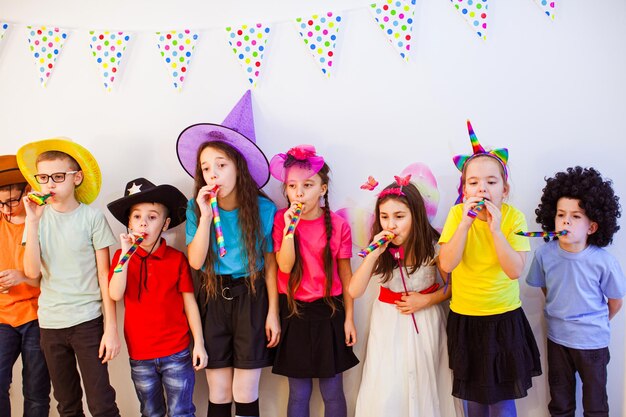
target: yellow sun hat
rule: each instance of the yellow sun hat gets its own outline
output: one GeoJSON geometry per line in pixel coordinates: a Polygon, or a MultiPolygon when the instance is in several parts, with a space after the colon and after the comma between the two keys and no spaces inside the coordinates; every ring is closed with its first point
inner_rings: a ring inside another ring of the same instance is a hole
{"type": "Polygon", "coordinates": [[[40,154],[49,151],[59,151],[67,154],[74,158],[78,163],[83,173],[83,182],[76,187],[75,194],[77,200],[85,204],[90,204],[96,199],[100,191],[102,180],[101,172],[97,161],[87,149],[67,138],[52,138],[28,143],[20,148],[17,152],[17,160],[20,170],[33,189],[37,191],[41,191],[41,185],[36,181],[34,176],[37,172],[36,160],[40,154]]]}

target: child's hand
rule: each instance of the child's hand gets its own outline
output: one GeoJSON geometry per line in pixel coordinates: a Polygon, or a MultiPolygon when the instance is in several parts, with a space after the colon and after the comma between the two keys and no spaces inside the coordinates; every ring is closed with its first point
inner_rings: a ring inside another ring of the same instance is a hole
{"type": "Polygon", "coordinates": [[[266,336],[268,342],[267,347],[269,348],[276,347],[280,340],[280,335],[281,331],[280,322],[279,318],[277,314],[268,313],[266,320],[265,328],[266,336]]]}
{"type": "MultiPolygon", "coordinates": [[[[23,201],[26,213],[27,220],[31,221],[39,221],[43,213],[45,206],[40,206],[28,198],[28,196],[23,196],[23,201]]],[[[42,195],[41,193],[37,193],[38,195],[42,195]]]]}
{"type": "Polygon", "coordinates": [[[425,294],[421,294],[418,292],[411,291],[401,297],[401,301],[395,301],[396,307],[401,314],[411,314],[418,311],[430,306],[430,296],[425,294]]]}
{"type": "Polygon", "coordinates": [[[350,320],[346,319],[344,323],[345,340],[346,346],[353,346],[356,344],[357,340],[357,334],[356,329],[354,323],[354,321],[350,319],[350,320]]]}
{"type": "Polygon", "coordinates": [[[121,255],[122,256],[127,253],[130,248],[134,243],[136,239],[136,234],[135,236],[132,232],[128,234],[122,233],[121,235],[120,233],[121,255]]]}
{"type": "MultiPolygon", "coordinates": [[[[283,236],[286,235],[288,229],[293,217],[294,217],[296,209],[299,203],[300,202],[295,202],[292,202],[290,206],[284,213],[284,219],[285,225],[283,233],[283,236]]],[[[296,223],[296,228],[299,223],[300,219],[298,219],[296,223]]],[[[302,206],[302,211],[304,211],[304,203],[302,206]]]]}
{"type": "Polygon", "coordinates": [[[115,358],[119,354],[121,347],[120,341],[116,330],[105,330],[100,344],[98,357],[102,359],[103,364],[115,358]]]}
{"type": "Polygon", "coordinates": [[[6,291],[12,287],[19,284],[23,282],[27,279],[22,271],[14,269],[9,269],[0,272],[0,291],[6,291]]]}
{"type": "Polygon", "coordinates": [[[499,232],[500,230],[502,215],[501,210],[489,200],[485,200],[485,205],[487,213],[487,221],[489,225],[491,233],[499,232]]]}
{"type": "MultiPolygon", "coordinates": [[[[374,258],[378,258],[381,254],[385,252],[390,242],[390,240],[368,254],[367,257],[373,256],[374,258]]],[[[384,230],[379,233],[375,235],[370,243],[371,246],[373,244],[384,237],[391,236],[394,234],[388,230],[384,230]]]]}
{"type": "Polygon", "coordinates": [[[194,343],[192,354],[193,366],[196,371],[206,368],[208,361],[208,355],[205,349],[203,344],[198,344],[194,343]]]}
{"type": "Polygon", "coordinates": [[[201,216],[206,217],[210,220],[212,220],[213,216],[212,210],[210,205],[210,201],[211,195],[215,187],[213,186],[205,185],[200,189],[196,198],[196,201],[199,207],[201,216]]]}
{"type": "Polygon", "coordinates": [[[489,201],[480,197],[466,197],[463,202],[463,213],[461,223],[472,224],[475,219],[476,218],[469,215],[468,214],[470,211],[475,209],[479,202],[483,200],[489,201]]]}

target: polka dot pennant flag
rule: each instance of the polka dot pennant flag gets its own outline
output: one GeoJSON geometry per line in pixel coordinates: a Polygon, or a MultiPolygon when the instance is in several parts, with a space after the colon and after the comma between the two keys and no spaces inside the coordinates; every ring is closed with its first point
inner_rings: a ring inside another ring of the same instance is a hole
{"type": "Polygon", "coordinates": [[[9,24],[5,22],[0,22],[0,41],[1,41],[5,33],[9,27],[9,24]]]}
{"type": "Polygon", "coordinates": [[[412,29],[414,21],[415,0],[386,0],[379,3],[370,4],[370,10],[374,18],[391,43],[405,61],[408,62],[412,36],[412,29]]]}
{"type": "Polygon", "coordinates": [[[535,1],[548,17],[549,17],[553,22],[555,18],[556,0],[535,0],[535,1]]]}
{"type": "Polygon", "coordinates": [[[250,83],[255,87],[261,71],[264,54],[270,31],[270,27],[259,23],[254,25],[244,25],[237,27],[226,27],[228,41],[246,74],[250,83]]]}
{"type": "Polygon", "coordinates": [[[123,55],[130,37],[129,33],[121,32],[99,31],[89,31],[90,41],[90,48],[102,75],[104,84],[106,91],[111,91],[114,82],[118,75],[123,55]]]}
{"type": "Polygon", "coordinates": [[[450,0],[463,17],[476,32],[481,39],[486,40],[486,39],[488,4],[488,0],[450,0]]]}
{"type": "Polygon", "coordinates": [[[336,42],[342,17],[331,12],[320,15],[315,14],[307,18],[296,18],[296,24],[300,35],[303,39],[304,43],[321,69],[323,74],[330,78],[330,76],[333,65],[335,53],[336,42]]]}
{"type": "Polygon", "coordinates": [[[30,50],[33,54],[42,86],[45,87],[52,73],[57,59],[68,36],[68,31],[55,27],[47,27],[43,26],[39,27],[27,26],[28,32],[28,39],[30,50]]]}
{"type": "Polygon", "coordinates": [[[199,34],[186,29],[181,31],[156,32],[157,42],[157,46],[169,72],[172,77],[174,86],[178,91],[182,91],[182,86],[188,72],[190,63],[199,34]]]}

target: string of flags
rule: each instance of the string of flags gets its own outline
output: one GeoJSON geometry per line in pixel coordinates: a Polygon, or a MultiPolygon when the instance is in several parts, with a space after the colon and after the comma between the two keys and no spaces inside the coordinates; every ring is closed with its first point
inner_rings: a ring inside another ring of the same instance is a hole
{"type": "MultiPolygon", "coordinates": [[[[295,27],[309,52],[325,77],[329,78],[334,69],[337,42],[344,16],[333,11],[293,19],[295,27]]],[[[370,5],[369,9],[374,20],[388,40],[404,61],[408,63],[411,46],[416,0],[384,0],[370,5]]],[[[263,59],[270,39],[271,25],[257,23],[250,25],[229,26],[225,28],[227,40],[251,85],[255,88],[263,68],[263,59]]],[[[155,32],[156,46],[166,67],[174,88],[181,91],[201,32],[188,29],[155,32]]],[[[90,39],[89,45],[93,57],[100,72],[105,90],[110,92],[121,69],[122,59],[133,34],[122,31],[98,31],[92,30],[88,32],[90,39]]],[[[27,26],[27,40],[36,65],[41,85],[45,87],[52,74],[57,60],[72,30],[57,27],[39,26],[27,26]]],[[[453,6],[466,21],[479,38],[486,40],[488,24],[488,0],[450,0],[453,6]]],[[[556,0],[533,0],[552,22],[555,18],[556,0]]],[[[0,41],[13,24],[0,21],[0,41]]]]}

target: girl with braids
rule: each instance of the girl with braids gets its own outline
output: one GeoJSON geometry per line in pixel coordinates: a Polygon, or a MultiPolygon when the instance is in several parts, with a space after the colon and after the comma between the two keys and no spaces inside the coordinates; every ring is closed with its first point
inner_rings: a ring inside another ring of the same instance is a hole
{"type": "Polygon", "coordinates": [[[289,377],[288,417],[308,417],[313,378],[319,378],[320,389],[325,406],[325,417],[343,417],[347,415],[346,402],[343,390],[342,372],[358,364],[358,360],[351,350],[356,341],[356,332],[353,320],[353,301],[346,291],[351,275],[351,233],[348,224],[340,217],[331,211],[328,203],[329,169],[322,156],[316,155],[314,146],[300,145],[285,153],[274,156],[270,164],[270,173],[284,184],[284,191],[290,206],[278,212],[275,217],[273,232],[274,246],[278,263],[278,288],[280,304],[282,338],[277,350],[273,372],[289,377]],[[293,234],[289,231],[292,220],[296,227],[293,234]],[[319,205],[323,197],[324,205],[319,205]]]}
{"type": "Polygon", "coordinates": [[[198,298],[208,360],[206,373],[209,389],[208,417],[230,417],[233,399],[237,416],[259,416],[258,392],[261,369],[273,363],[272,348],[278,344],[280,332],[276,286],[276,264],[271,237],[275,206],[260,189],[269,180],[269,166],[266,158],[254,142],[250,95],[248,91],[221,126],[207,123],[190,126],[180,134],[177,146],[179,159],[187,172],[195,174],[194,197],[188,203],[186,231],[189,263],[193,269],[201,270],[201,285],[198,298]],[[226,252],[224,256],[219,253],[210,199],[216,195],[226,252]]]}
{"type": "Polygon", "coordinates": [[[374,222],[372,228],[372,243],[392,235],[392,240],[369,253],[355,272],[350,283],[350,294],[357,299],[363,295],[370,281],[380,285],[379,296],[372,308],[366,358],[355,413],[356,417],[399,416],[408,417],[455,417],[463,415],[460,402],[452,397],[452,378],[448,363],[445,324],[446,315],[440,303],[450,297],[450,288],[439,288],[437,281],[437,241],[439,234],[429,223],[423,198],[415,185],[406,178],[388,185],[379,195],[376,202],[374,222]]]}
{"type": "Polygon", "coordinates": [[[601,174],[593,168],[584,168],[577,166],[558,173],[553,177],[547,179],[540,204],[536,211],[537,221],[545,231],[567,231],[566,235],[558,238],[537,249],[526,280],[529,285],[541,288],[546,297],[545,312],[547,331],[548,378],[551,399],[548,408],[551,416],[573,416],[576,408],[576,372],[582,381],[582,401],[585,416],[609,416],[609,407],[606,387],[609,357],[610,327],[609,322],[620,310],[626,290],[626,280],[618,261],[604,248],[612,242],[614,234],[620,229],[617,220],[621,213],[619,199],[615,194],[610,180],[602,178],[601,174]]]}

